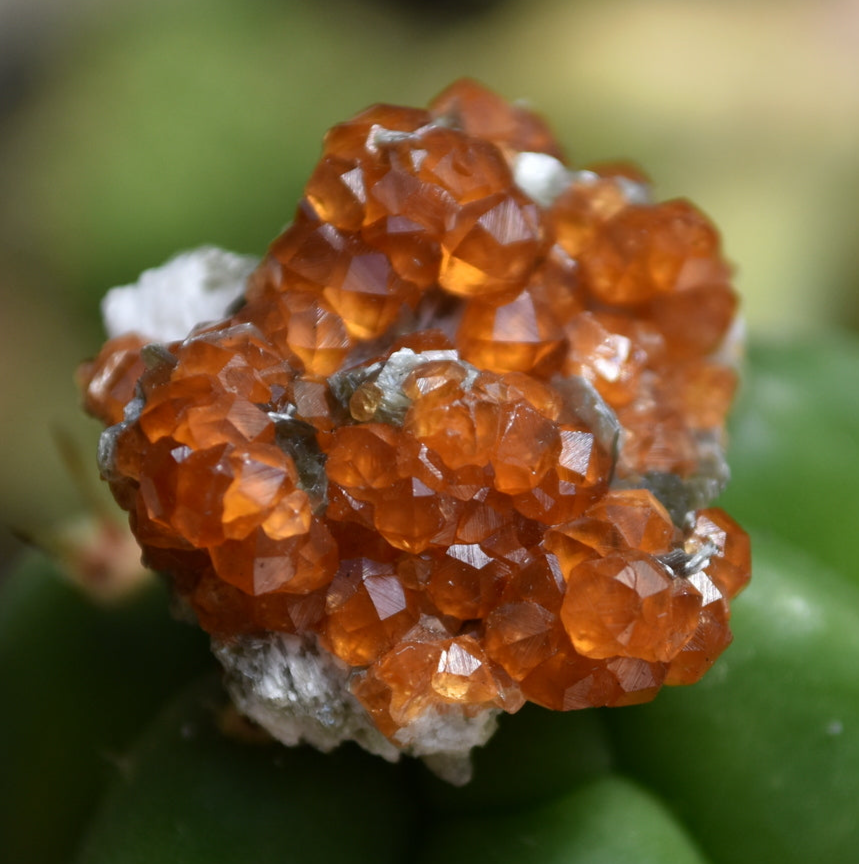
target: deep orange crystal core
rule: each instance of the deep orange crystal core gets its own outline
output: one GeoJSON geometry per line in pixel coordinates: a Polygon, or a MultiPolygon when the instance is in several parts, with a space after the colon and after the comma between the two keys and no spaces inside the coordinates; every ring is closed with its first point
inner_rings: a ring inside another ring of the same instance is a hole
{"type": "Polygon", "coordinates": [[[608,165],[574,173],[550,207],[541,207],[515,184],[514,159],[522,151],[562,156],[542,119],[467,80],[438,96],[427,111],[378,105],[331,130],[293,222],[274,243],[248,283],[244,306],[227,320],[167,346],[147,370],[140,356],[144,339],[132,334],[113,339],[82,372],[87,410],[116,428],[109,480],[152,566],[166,571],[205,629],[223,639],[264,631],[316,634],[324,647],[354,669],[353,691],[389,737],[428,709],[517,709],[525,699],[558,710],[646,701],[664,684],[695,682],[730,642],[728,603],[750,578],[748,537],[725,513],[711,508],[669,513],[651,490],[653,476],[692,488],[705,460],[701,440],[720,440],[736,373],[719,354],[737,306],[714,226],[688,202],[647,203],[644,175],[629,166],[608,165]],[[574,393],[591,392],[620,422],[619,442],[607,435],[574,393]],[[405,356],[411,364],[393,385],[384,376],[405,356]],[[123,409],[137,392],[143,407],[123,422],[123,409]]]}

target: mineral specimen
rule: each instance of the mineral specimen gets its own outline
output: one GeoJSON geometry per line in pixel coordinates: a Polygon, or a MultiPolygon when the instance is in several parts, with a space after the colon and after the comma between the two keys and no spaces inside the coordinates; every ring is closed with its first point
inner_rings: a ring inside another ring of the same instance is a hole
{"type": "Polygon", "coordinates": [[[108,295],[105,308],[111,340],[81,374],[87,409],[107,424],[100,446],[100,469],[129,518],[148,565],[170,575],[176,595],[210,634],[238,706],[286,743],[307,740],[325,750],[348,738],[393,760],[402,752],[420,755],[453,781],[466,779],[468,749],[487,740],[499,711],[515,712],[526,700],[557,710],[634,704],[651,699],[663,684],[687,684],[700,678],[730,641],[728,603],[749,581],[749,540],[728,515],[709,506],[728,478],[723,456],[724,420],[735,387],[736,301],[714,226],[687,201],[655,202],[643,173],[628,164],[570,168],[541,118],[469,81],[458,81],[422,110],[378,104],[330,130],[295,217],[251,273],[246,259],[209,249],[188,254],[108,295]]]}

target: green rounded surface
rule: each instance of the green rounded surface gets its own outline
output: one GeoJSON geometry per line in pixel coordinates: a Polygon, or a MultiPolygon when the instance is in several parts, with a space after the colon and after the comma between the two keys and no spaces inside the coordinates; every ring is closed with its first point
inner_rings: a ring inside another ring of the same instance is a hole
{"type": "Polygon", "coordinates": [[[835,333],[823,344],[752,344],[736,410],[732,419],[729,458],[733,480],[719,503],[739,521],[763,527],[815,554],[821,561],[841,569],[846,576],[858,575],[854,549],[856,514],[859,510],[859,425],[859,339],[835,333]]]}
{"type": "Polygon", "coordinates": [[[684,829],[657,798],[628,780],[615,776],[607,776],[586,784],[576,791],[536,808],[489,816],[442,820],[431,827],[415,864],[430,864],[441,861],[451,864],[532,864],[686,864],[701,864],[705,861],[684,829]]]}
{"type": "Polygon", "coordinates": [[[54,564],[41,554],[29,554],[7,575],[0,591],[0,770],[0,860],[42,864],[66,860],[117,759],[167,697],[211,662],[204,634],[169,617],[167,591],[159,581],[153,581],[124,602],[108,607],[97,607],[64,579],[54,564]]]}
{"type": "Polygon", "coordinates": [[[502,715],[499,721],[499,729],[486,746],[473,751],[474,776],[471,782],[462,787],[454,787],[425,771],[419,777],[429,802],[441,812],[475,812],[502,807],[521,807],[543,801],[569,791],[582,783],[610,770],[613,759],[606,730],[599,714],[593,711],[553,712],[528,703],[516,715],[502,715]]]}
{"type": "Polygon", "coordinates": [[[853,864],[859,849],[859,770],[859,590],[800,552],[764,534],[753,533],[754,577],[751,586],[736,602],[732,621],[736,641],[700,684],[665,691],[650,705],[607,713],[620,765],[666,798],[717,864],[757,864],[766,860],[789,864],[825,861],[829,864],[853,864]]]}
{"type": "Polygon", "coordinates": [[[196,683],[161,714],[128,757],[94,821],[77,860],[78,864],[150,864],[154,862],[288,864],[336,864],[349,861],[402,862],[413,824],[410,796],[400,788],[401,770],[350,745],[326,755],[305,747],[286,748],[274,743],[255,744],[226,737],[218,727],[226,700],[213,678],[196,683]]]}

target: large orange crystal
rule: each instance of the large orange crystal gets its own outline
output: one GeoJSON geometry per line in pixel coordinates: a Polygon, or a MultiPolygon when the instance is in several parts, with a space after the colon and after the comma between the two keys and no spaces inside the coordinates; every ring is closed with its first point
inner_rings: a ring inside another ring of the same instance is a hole
{"type": "Polygon", "coordinates": [[[180,342],[146,347],[154,334],[124,334],[81,370],[87,409],[109,425],[101,446],[102,470],[130,517],[148,563],[171,573],[177,594],[225,646],[245,634],[295,634],[331,655],[375,726],[398,746],[429,716],[469,718],[486,711],[516,710],[525,699],[558,710],[645,702],[663,685],[695,682],[730,642],[728,603],[749,581],[749,539],[727,515],[708,506],[727,478],[722,458],[723,427],[736,379],[725,347],[737,305],[714,226],[688,201],[653,202],[645,176],[625,165],[568,168],[544,120],[468,80],[440,94],[427,111],[378,105],[331,129],[294,221],[272,244],[233,311],[180,342]]]}

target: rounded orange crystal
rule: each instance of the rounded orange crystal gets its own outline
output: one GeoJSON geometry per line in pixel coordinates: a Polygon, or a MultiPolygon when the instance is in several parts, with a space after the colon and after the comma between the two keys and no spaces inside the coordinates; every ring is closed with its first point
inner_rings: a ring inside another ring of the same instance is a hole
{"type": "Polygon", "coordinates": [[[645,702],[663,685],[696,681],[730,642],[728,603],[749,581],[749,539],[727,515],[708,506],[727,478],[722,458],[724,423],[737,377],[724,349],[737,308],[715,228],[685,200],[654,204],[645,176],[625,165],[568,168],[545,122],[528,109],[511,105],[474,82],[463,80],[436,98],[427,111],[378,104],[330,131],[295,217],[248,280],[243,300],[219,322],[159,348],[148,333],[115,337],[81,373],[87,409],[107,424],[100,463],[151,564],[172,574],[176,591],[210,633],[226,643],[242,634],[284,633],[308,636],[349,671],[348,685],[378,728],[393,741],[424,715],[517,709],[525,699],[558,710],[645,702]],[[525,152],[556,178],[549,193],[523,166],[525,152]]]}

